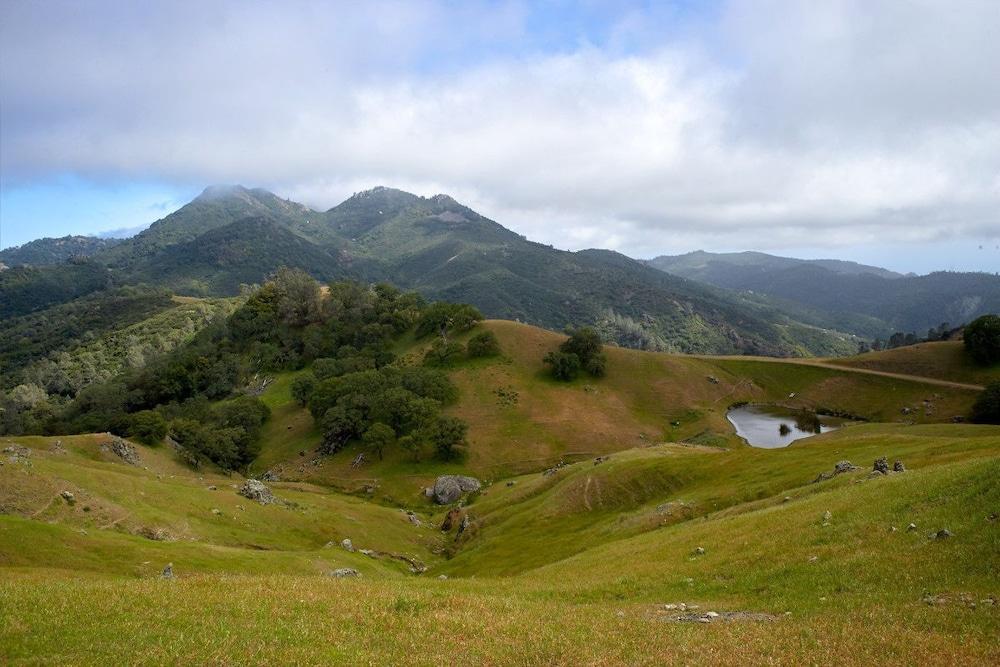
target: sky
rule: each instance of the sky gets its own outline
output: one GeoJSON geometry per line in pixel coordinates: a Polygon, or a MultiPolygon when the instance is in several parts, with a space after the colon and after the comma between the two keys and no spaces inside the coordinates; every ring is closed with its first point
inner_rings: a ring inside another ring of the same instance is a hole
{"type": "Polygon", "coordinates": [[[209,184],[232,183],[265,188],[318,209],[329,208],[357,191],[384,184],[424,195],[445,193],[533,240],[568,249],[603,247],[641,258],[700,249],[853,259],[902,271],[1000,270],[1000,4],[994,0],[792,0],[453,2],[284,2],[152,0],[140,3],[6,0],[0,4],[0,248],[40,237],[136,230],[183,205],[209,184]]]}

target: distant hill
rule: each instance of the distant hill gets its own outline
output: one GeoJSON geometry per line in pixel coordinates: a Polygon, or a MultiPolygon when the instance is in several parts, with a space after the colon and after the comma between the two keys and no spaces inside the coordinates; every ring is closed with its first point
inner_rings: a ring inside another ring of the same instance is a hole
{"type": "Polygon", "coordinates": [[[65,236],[58,238],[43,238],[0,251],[0,262],[8,267],[29,266],[39,266],[59,264],[76,257],[88,257],[98,252],[111,248],[120,243],[122,239],[112,238],[101,238],[89,236],[65,236]]]}
{"type": "MultiPolygon", "coordinates": [[[[838,355],[856,351],[856,342],[849,336],[803,324],[773,306],[664,273],[622,255],[602,250],[567,252],[529,241],[445,195],[422,197],[383,186],[359,193],[326,212],[318,212],[263,190],[217,185],[135,236],[92,255],[91,262],[106,269],[109,285],[149,284],[196,296],[224,296],[238,293],[241,284],[259,283],[281,266],[298,267],[323,280],[350,278],[366,281],[389,281],[403,288],[418,290],[429,298],[473,303],[489,317],[516,319],[559,331],[568,326],[597,325],[608,340],[630,347],[688,352],[777,355],[838,355]]],[[[57,304],[60,292],[51,286],[58,276],[24,275],[17,297],[31,299],[31,280],[47,287],[47,304],[57,304]]],[[[65,295],[73,299],[82,290],[70,290],[65,295]]],[[[51,269],[69,272],[68,265],[51,269]]]]}
{"type": "Polygon", "coordinates": [[[875,267],[834,260],[800,260],[755,253],[716,254],[701,251],[678,256],[661,256],[646,263],[668,273],[719,287],[753,293],[807,323],[833,328],[866,337],[885,337],[897,331],[922,334],[944,322],[956,325],[967,322],[982,314],[1000,311],[1000,275],[982,273],[938,272],[923,276],[903,275],[875,267]]]}

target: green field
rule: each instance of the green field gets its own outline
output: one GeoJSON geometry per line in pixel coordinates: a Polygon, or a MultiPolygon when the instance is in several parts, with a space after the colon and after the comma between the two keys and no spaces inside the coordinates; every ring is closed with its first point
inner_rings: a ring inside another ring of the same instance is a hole
{"type": "MultiPolygon", "coordinates": [[[[501,341],[502,358],[461,362],[451,373],[462,397],[448,410],[471,425],[466,459],[445,464],[398,452],[353,469],[357,449],[319,458],[314,452],[319,436],[309,415],[290,400],[291,373],[276,376],[262,397],[272,410],[253,471],[281,470],[281,481],[268,483],[281,503],[264,507],[237,494],[241,476],[185,467],[169,445],[136,446],[142,463],[132,467],[101,447],[107,435],[0,438],[0,448],[27,447],[31,454],[2,453],[0,472],[0,663],[7,664],[511,664],[994,664],[1000,660],[1000,427],[948,423],[969,410],[975,391],[802,364],[746,359],[705,359],[608,348],[608,376],[559,385],[543,373],[540,357],[561,340],[556,334],[507,322],[487,322],[501,341]],[[736,438],[724,415],[729,404],[746,400],[845,411],[869,420],[774,451],[750,448],[736,438]],[[439,530],[447,510],[424,498],[422,488],[444,471],[478,475],[487,486],[460,508],[470,518],[465,532],[439,530]],[[872,461],[881,456],[906,463],[905,473],[871,477],[872,461]],[[846,458],[861,468],[818,483],[816,477],[846,458]],[[676,621],[677,615],[723,614],[710,623],[676,621]],[[338,580],[329,571],[355,567],[361,577],[338,580]],[[159,578],[165,564],[173,563],[174,580],[159,578]],[[699,607],[691,612],[663,607],[682,603],[699,607]],[[339,545],[347,537],[359,551],[349,552],[339,545]]],[[[401,351],[419,357],[419,345],[409,341],[401,351]]]]}

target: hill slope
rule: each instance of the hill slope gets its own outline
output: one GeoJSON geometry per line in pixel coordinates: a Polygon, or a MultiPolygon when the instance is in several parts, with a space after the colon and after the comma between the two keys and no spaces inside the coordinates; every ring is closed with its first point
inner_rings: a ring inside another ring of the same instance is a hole
{"type": "Polygon", "coordinates": [[[1000,311],[1000,274],[938,272],[923,276],[903,276],[872,267],[835,262],[794,260],[756,253],[715,254],[699,252],[675,257],[664,256],[648,261],[650,265],[669,273],[723,288],[749,291],[775,299],[774,303],[802,321],[870,337],[886,337],[897,331],[921,334],[945,321],[958,326],[986,313],[1000,311]]]}
{"type": "Polygon", "coordinates": [[[121,239],[84,236],[77,235],[57,238],[44,238],[35,240],[16,247],[8,248],[0,251],[0,263],[9,267],[24,266],[37,266],[59,264],[75,257],[87,257],[104,250],[111,248],[120,243],[121,239]]]}

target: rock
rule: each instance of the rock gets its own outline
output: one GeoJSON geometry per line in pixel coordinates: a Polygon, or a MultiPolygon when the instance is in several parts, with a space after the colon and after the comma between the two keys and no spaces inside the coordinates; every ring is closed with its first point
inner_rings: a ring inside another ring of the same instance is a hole
{"type": "Polygon", "coordinates": [[[208,490],[213,491],[217,490],[217,486],[215,485],[210,485],[206,488],[208,488],[208,490]]]}
{"type": "Polygon", "coordinates": [[[891,533],[897,532],[897,528],[894,526],[890,526],[890,528],[889,532],[893,532],[891,533]]]}
{"type": "Polygon", "coordinates": [[[264,472],[261,476],[261,481],[275,482],[280,481],[280,475],[277,471],[272,469],[264,472]]]}
{"type": "Polygon", "coordinates": [[[123,439],[118,437],[113,437],[111,441],[101,446],[108,449],[114,454],[128,464],[137,466],[141,464],[140,459],[136,451],[135,447],[123,439]]]}
{"type": "Polygon", "coordinates": [[[220,510],[217,508],[212,508],[211,512],[213,515],[217,515],[217,516],[222,514],[221,510],[220,510]]]}
{"type": "Polygon", "coordinates": [[[907,532],[912,531],[917,529],[917,525],[914,523],[910,523],[907,528],[907,532]]]}
{"type": "Polygon", "coordinates": [[[860,469],[859,467],[854,465],[848,460],[843,460],[836,463],[834,467],[834,474],[840,474],[860,469]]]}
{"type": "Polygon", "coordinates": [[[709,611],[705,613],[706,617],[714,619],[714,618],[718,618],[720,616],[717,612],[711,611],[709,611]]]}
{"type": "Polygon", "coordinates": [[[704,548],[699,546],[693,552],[697,555],[704,555],[706,552],[704,548]]]}
{"type": "Polygon", "coordinates": [[[173,567],[172,563],[168,563],[163,569],[161,574],[161,578],[166,579],[174,579],[173,567]]]}
{"type": "Polygon", "coordinates": [[[829,522],[832,518],[832,513],[828,510],[824,512],[823,517],[822,517],[824,522],[829,522]]]}
{"type": "Polygon", "coordinates": [[[710,376],[706,376],[706,378],[710,383],[715,384],[719,384],[719,379],[714,376],[708,375],[710,376]]]}
{"type": "Polygon", "coordinates": [[[438,579],[443,581],[448,580],[448,576],[444,574],[442,574],[438,576],[438,579]]]}
{"type": "Polygon", "coordinates": [[[239,495],[258,502],[263,505],[271,504],[275,502],[275,498],[269,488],[259,480],[252,479],[248,479],[238,491],[239,495]]]}
{"type": "Polygon", "coordinates": [[[819,560],[818,556],[812,555],[808,560],[808,562],[813,563],[818,561],[819,560]]]}
{"type": "Polygon", "coordinates": [[[512,481],[508,481],[506,484],[507,487],[512,487],[516,485],[518,481],[514,480],[510,480],[512,481]]]}
{"type": "Polygon", "coordinates": [[[407,512],[407,518],[411,524],[420,527],[421,523],[420,519],[412,512],[407,512]]]}
{"type": "Polygon", "coordinates": [[[907,407],[903,407],[901,410],[901,414],[905,415],[909,415],[912,411],[911,408],[907,407]]]}
{"type": "Polygon", "coordinates": [[[352,568],[339,568],[328,572],[328,576],[331,576],[337,578],[342,578],[359,577],[360,573],[356,569],[352,568]]]}
{"type": "Polygon", "coordinates": [[[349,552],[354,552],[355,550],[351,539],[346,538],[342,540],[341,545],[342,548],[349,552]]]}
{"type": "Polygon", "coordinates": [[[896,460],[893,465],[892,472],[905,472],[906,470],[904,465],[902,461],[896,460]]]}
{"type": "Polygon", "coordinates": [[[75,495],[67,490],[63,490],[60,495],[65,501],[71,505],[75,503],[75,495]]]}
{"type": "Polygon", "coordinates": [[[875,460],[873,467],[873,472],[885,475],[889,473],[889,465],[887,460],[884,456],[875,460]]]}
{"type": "Polygon", "coordinates": [[[433,498],[436,504],[445,505],[453,503],[460,499],[466,493],[479,491],[482,486],[479,480],[468,476],[450,475],[447,475],[438,477],[433,488],[433,498]]]}
{"type": "Polygon", "coordinates": [[[31,455],[31,450],[23,446],[16,444],[4,448],[3,453],[9,455],[9,461],[12,463],[24,462],[30,464],[28,460],[31,455]]]}
{"type": "Polygon", "coordinates": [[[785,496],[783,499],[783,502],[789,502],[793,499],[789,496],[785,496]]]}
{"type": "Polygon", "coordinates": [[[953,536],[952,532],[945,528],[940,530],[933,533],[929,536],[932,539],[940,540],[949,538],[953,536]]]}
{"type": "Polygon", "coordinates": [[[471,524],[470,518],[468,514],[464,514],[459,525],[458,532],[457,534],[460,535],[468,529],[471,524]]]}

